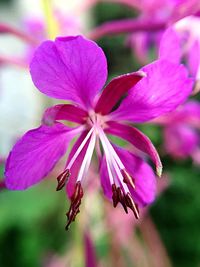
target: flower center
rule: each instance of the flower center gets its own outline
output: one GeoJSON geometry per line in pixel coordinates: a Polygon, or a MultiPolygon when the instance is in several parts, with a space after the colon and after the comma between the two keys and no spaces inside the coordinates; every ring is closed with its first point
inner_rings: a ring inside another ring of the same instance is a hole
{"type": "Polygon", "coordinates": [[[103,130],[106,126],[107,117],[100,114],[96,113],[93,111],[92,110],[89,114],[89,116],[87,122],[87,123],[89,126],[90,127],[96,126],[96,128],[99,127],[101,127],[103,130]]]}
{"type": "Polygon", "coordinates": [[[104,130],[106,127],[106,116],[103,116],[92,111],[90,113],[86,123],[86,127],[88,128],[88,132],[86,132],[84,137],[81,143],[71,158],[66,167],[64,171],[57,177],[58,183],[57,190],[62,189],[69,178],[71,170],[73,169],[73,165],[84,149],[85,152],[80,167],[76,181],[75,188],[74,192],[71,198],[71,204],[69,212],[67,214],[68,219],[67,230],[70,223],[74,220],[76,216],[79,211],[79,207],[83,196],[82,181],[86,176],[91,162],[93,153],[96,145],[96,151],[100,159],[101,160],[105,161],[111,189],[112,193],[113,206],[116,207],[118,203],[121,203],[126,213],[128,213],[128,207],[132,210],[134,214],[137,219],[139,218],[139,211],[137,206],[134,202],[129,189],[130,187],[135,189],[135,185],[133,179],[127,171],[125,167],[113,146],[107,137],[104,130]],[[101,152],[100,143],[101,143],[104,152],[103,156],[101,152]]]}

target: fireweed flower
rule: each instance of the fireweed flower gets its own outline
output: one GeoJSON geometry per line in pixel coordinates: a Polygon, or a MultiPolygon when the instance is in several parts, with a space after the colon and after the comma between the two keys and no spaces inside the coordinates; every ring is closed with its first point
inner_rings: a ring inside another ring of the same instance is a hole
{"type": "Polygon", "coordinates": [[[26,133],[14,146],[7,160],[5,174],[7,188],[15,190],[23,190],[39,182],[49,173],[56,163],[65,153],[70,142],[74,137],[78,137],[69,154],[65,169],[57,178],[58,182],[57,190],[63,189],[66,182],[67,193],[72,202],[67,215],[68,219],[67,228],[77,215],[83,194],[83,183],[87,176],[95,146],[100,163],[101,182],[105,194],[108,198],[112,198],[114,207],[121,203],[126,213],[130,207],[137,219],[139,215],[138,206],[143,206],[153,201],[155,196],[155,177],[150,166],[139,157],[128,151],[113,144],[107,134],[118,136],[130,143],[137,149],[149,155],[156,167],[157,174],[161,175],[162,166],[157,152],[150,140],[141,132],[129,124],[145,122],[173,110],[188,97],[191,91],[192,81],[188,78],[186,69],[180,65],[174,64],[166,60],[158,60],[146,66],[137,72],[124,75],[115,78],[100,92],[107,78],[107,63],[104,53],[97,44],[80,36],[74,37],[59,37],[54,41],[45,41],[36,51],[30,66],[30,70],[33,82],[40,91],[50,97],[71,101],[71,104],[61,104],[48,108],[44,113],[41,126],[26,133]],[[78,126],[68,127],[59,120],[75,122],[78,126]],[[123,101],[119,102],[123,96],[123,101]]]}
{"type": "Polygon", "coordinates": [[[194,78],[196,82],[194,90],[197,93],[200,89],[200,29],[200,18],[196,16],[189,16],[179,21],[165,31],[161,40],[160,46],[164,48],[159,52],[166,57],[170,57],[173,61],[177,63],[182,61],[186,64],[190,74],[194,78]],[[170,55],[173,50],[173,56],[170,55]]]}
{"type": "Polygon", "coordinates": [[[123,5],[126,5],[133,9],[134,11],[137,10],[139,14],[137,18],[123,19],[106,22],[91,31],[90,36],[91,39],[96,40],[106,35],[113,35],[123,33],[129,33],[127,43],[133,51],[134,54],[138,59],[141,64],[146,64],[152,61],[152,55],[150,53],[153,47],[157,52],[158,45],[164,30],[171,25],[177,21],[187,16],[191,15],[195,15],[200,9],[200,2],[197,0],[190,0],[192,1],[184,0],[179,1],[171,0],[105,0],[107,2],[119,3],[123,5]],[[152,21],[152,17],[154,18],[152,21]]]}
{"type": "Polygon", "coordinates": [[[166,28],[171,24],[187,16],[197,14],[200,10],[200,4],[198,0],[190,0],[192,1],[184,0],[179,1],[173,0],[138,0],[105,0],[105,2],[109,2],[118,3],[131,7],[135,11],[136,9],[139,13],[138,17],[134,18],[117,20],[106,22],[103,24],[92,30],[90,37],[95,39],[100,38],[106,35],[116,34],[123,33],[150,33],[162,31],[166,28]],[[154,19],[152,22],[152,15],[154,19]]]}

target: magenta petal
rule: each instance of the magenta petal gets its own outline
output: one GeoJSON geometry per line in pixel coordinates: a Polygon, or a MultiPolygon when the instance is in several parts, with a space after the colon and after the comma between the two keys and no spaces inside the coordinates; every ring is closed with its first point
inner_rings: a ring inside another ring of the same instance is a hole
{"type": "Polygon", "coordinates": [[[100,177],[101,185],[103,189],[104,195],[111,200],[112,198],[112,185],[110,184],[110,180],[109,178],[107,166],[105,156],[104,156],[101,161],[100,168],[100,177]]]}
{"type": "Polygon", "coordinates": [[[135,181],[135,185],[136,189],[129,188],[135,200],[140,206],[144,206],[151,203],[155,200],[156,194],[156,178],[152,169],[147,163],[138,157],[124,149],[119,148],[115,148],[115,149],[123,163],[126,169],[129,173],[134,179],[135,181]]]}
{"type": "Polygon", "coordinates": [[[199,41],[195,41],[191,47],[190,48],[188,54],[188,64],[191,75],[197,79],[200,79],[200,73],[199,75],[198,71],[200,64],[200,45],[199,41]]]}
{"type": "Polygon", "coordinates": [[[166,127],[164,131],[165,149],[165,151],[169,154],[170,154],[176,158],[185,158],[193,153],[198,146],[199,142],[199,136],[197,132],[192,128],[188,127],[187,125],[181,124],[177,124],[177,125],[166,127]]]}
{"type": "MultiPolygon", "coordinates": [[[[81,165],[82,162],[86,152],[89,143],[89,139],[88,141],[78,156],[76,160],[72,166],[70,170],[70,177],[66,187],[66,191],[69,198],[71,198],[74,192],[76,181],[81,165]]],[[[88,132],[86,131],[84,131],[77,140],[73,146],[68,158],[67,163],[68,164],[79,147],[83,141],[86,136],[88,132]]]]}
{"type": "Polygon", "coordinates": [[[200,9],[200,4],[199,0],[188,0],[190,1],[185,0],[181,0],[179,1],[173,1],[177,3],[176,4],[173,9],[172,11],[171,18],[171,23],[173,23],[187,16],[195,15],[200,9]]]}
{"type": "Polygon", "coordinates": [[[105,56],[101,48],[97,46],[97,44],[92,41],[85,39],[81,36],[74,37],[66,37],[58,38],[54,41],[47,41],[41,44],[41,45],[36,51],[30,66],[30,68],[32,79],[35,85],[40,91],[49,96],[60,99],[71,100],[82,106],[87,108],[92,106],[93,99],[97,93],[103,86],[107,78],[107,64],[105,56]]]}
{"type": "Polygon", "coordinates": [[[85,266],[88,267],[96,267],[98,266],[96,256],[95,248],[93,240],[92,240],[90,235],[88,231],[84,233],[84,242],[85,248],[84,246],[85,256],[85,266]]]}
{"type": "Polygon", "coordinates": [[[178,112],[182,118],[181,117],[182,122],[188,123],[188,124],[199,127],[200,123],[200,102],[194,100],[190,100],[183,106],[182,107],[182,111],[180,108],[180,112],[178,112]]]}
{"type": "Polygon", "coordinates": [[[174,111],[166,115],[159,118],[159,119],[152,121],[155,123],[166,126],[171,126],[183,124],[190,126],[196,127],[198,128],[200,124],[200,104],[199,102],[194,100],[190,100],[185,104],[181,106],[177,109],[174,111]]]}
{"type": "Polygon", "coordinates": [[[184,102],[190,94],[192,90],[193,81],[190,78],[189,80],[187,71],[183,65],[177,65],[165,60],[158,60],[148,65],[141,69],[142,71],[146,73],[146,77],[145,77],[136,84],[134,88],[129,91],[128,95],[122,102],[118,109],[111,114],[113,119],[124,120],[135,122],[143,122],[148,121],[161,115],[169,112],[175,109],[176,107],[184,102]]]}
{"type": "Polygon", "coordinates": [[[43,124],[50,125],[52,125],[57,120],[66,120],[74,122],[81,124],[85,123],[88,115],[88,113],[84,110],[74,105],[68,104],[60,104],[56,105],[47,109],[44,113],[42,120],[43,124]]]}
{"type": "Polygon", "coordinates": [[[5,175],[6,179],[6,185],[9,189],[18,190],[22,190],[27,188],[37,183],[45,177],[51,170],[57,162],[65,153],[67,149],[69,143],[74,136],[74,134],[70,132],[71,129],[67,127],[60,123],[57,123],[50,127],[43,125],[38,128],[28,131],[15,145],[10,153],[6,163],[5,175]]]}
{"type": "Polygon", "coordinates": [[[153,34],[146,32],[148,33],[143,32],[139,32],[129,36],[128,43],[131,48],[133,52],[133,54],[138,60],[141,65],[145,65],[150,61],[149,56],[149,47],[151,42],[150,42],[152,35],[153,34]]]}
{"type": "MultiPolygon", "coordinates": [[[[136,188],[133,190],[129,188],[134,199],[140,206],[143,206],[148,204],[154,201],[156,194],[156,179],[154,174],[153,171],[150,166],[141,159],[124,149],[114,146],[115,150],[120,158],[126,169],[129,173],[134,179],[136,188]]],[[[101,165],[101,182],[104,192],[104,193],[110,200],[112,197],[112,191],[111,186],[109,180],[106,164],[105,158],[104,158],[101,165]]]]}
{"type": "Polygon", "coordinates": [[[173,63],[180,63],[181,59],[181,47],[180,38],[177,33],[173,28],[168,28],[164,33],[161,40],[159,50],[159,58],[161,59],[165,59],[173,63]]]}
{"type": "Polygon", "coordinates": [[[139,71],[140,72],[131,73],[119,76],[113,79],[105,88],[99,98],[95,108],[95,112],[100,113],[103,115],[108,114],[112,109],[115,105],[121,98],[123,96],[139,81],[146,75],[143,72],[139,71]]]}
{"type": "Polygon", "coordinates": [[[156,167],[156,171],[158,176],[161,176],[162,172],[162,164],[160,160],[160,158],[156,149],[153,145],[149,138],[146,136],[141,132],[135,128],[130,126],[121,124],[116,122],[108,122],[108,127],[106,130],[107,133],[115,135],[129,142],[138,149],[145,153],[149,155],[156,167]]]}

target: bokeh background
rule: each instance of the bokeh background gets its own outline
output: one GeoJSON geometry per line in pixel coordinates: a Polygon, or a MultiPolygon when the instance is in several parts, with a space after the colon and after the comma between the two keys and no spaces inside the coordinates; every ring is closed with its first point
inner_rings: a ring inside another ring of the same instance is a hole
{"type": "MultiPolygon", "coordinates": [[[[140,258],[141,251],[134,242],[128,243],[128,250],[126,244],[115,244],[115,238],[116,232],[112,231],[112,225],[107,222],[107,213],[111,213],[113,220],[119,220],[113,215],[116,210],[110,211],[110,205],[99,189],[91,189],[85,199],[75,223],[71,226],[70,231],[65,232],[64,228],[66,220],[65,215],[68,207],[65,192],[55,192],[56,182],[54,175],[33,188],[23,192],[16,192],[4,190],[0,192],[0,267],[73,266],[89,266],[85,261],[85,244],[83,236],[84,231],[90,232],[99,266],[149,266],[200,267],[200,182],[199,167],[193,164],[192,160],[175,160],[164,154],[162,148],[162,131],[159,126],[151,125],[144,125],[139,128],[148,135],[159,150],[162,157],[166,182],[163,182],[162,191],[157,200],[149,209],[147,219],[143,219],[137,227],[133,222],[132,231],[132,236],[136,235],[144,254],[140,258]],[[159,241],[164,248],[165,258],[162,257],[159,241]],[[154,236],[148,235],[152,230],[152,226],[156,232],[154,236]],[[136,254],[137,262],[132,261],[132,254],[136,254]],[[157,264],[152,258],[158,259],[157,264]],[[144,260],[145,254],[148,261],[144,260]],[[155,236],[160,237],[158,241],[155,236]]],[[[38,125],[43,110],[53,102],[42,95],[34,88],[30,78],[28,69],[12,64],[6,64],[0,63],[0,148],[1,164],[0,173],[3,180],[4,160],[17,138],[27,130],[38,125]]],[[[81,25],[84,34],[89,29],[112,19],[129,18],[137,16],[137,12],[127,7],[114,3],[97,3],[90,7],[77,12],[77,6],[81,6],[81,1],[56,1],[63,14],[73,15],[81,25]]],[[[103,49],[108,59],[110,79],[117,75],[136,70],[141,66],[133,52],[127,44],[127,34],[121,34],[116,36],[107,36],[100,39],[98,43],[103,49]]],[[[0,0],[0,22],[8,24],[25,31],[25,22],[31,18],[46,19],[42,6],[41,1],[25,0],[21,1],[13,0],[0,0]]],[[[0,34],[0,54],[15,57],[23,55],[28,47],[20,40],[10,35],[0,34]]],[[[127,227],[123,220],[116,231],[120,231],[127,227]]],[[[98,175],[93,175],[95,180],[98,180],[98,175]]],[[[155,57],[153,49],[151,58],[155,57]]],[[[194,98],[200,100],[199,95],[194,98]]]]}

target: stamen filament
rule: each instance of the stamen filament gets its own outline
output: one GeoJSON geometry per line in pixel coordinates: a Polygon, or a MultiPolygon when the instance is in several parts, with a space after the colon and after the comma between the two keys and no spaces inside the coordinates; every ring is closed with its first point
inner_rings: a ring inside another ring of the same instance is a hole
{"type": "MultiPolygon", "coordinates": [[[[123,182],[124,178],[122,175],[121,170],[121,166],[124,170],[125,168],[118,156],[114,149],[108,140],[101,128],[99,128],[99,136],[103,147],[106,155],[107,160],[108,158],[108,163],[111,163],[111,166],[113,166],[119,180],[123,188],[125,193],[129,192],[129,190],[126,184],[123,182]],[[109,151],[109,148],[113,148],[111,149],[109,151]],[[119,162],[121,163],[119,167],[119,162]],[[115,153],[112,152],[114,151],[115,153]]],[[[111,178],[109,175],[110,181],[112,181],[113,174],[111,178]]],[[[109,169],[108,170],[109,172],[109,169]]],[[[111,184],[112,186],[112,183],[111,184]]]]}
{"type": "Polygon", "coordinates": [[[100,128],[99,130],[101,131],[101,135],[107,146],[110,151],[110,152],[115,159],[120,168],[121,169],[125,169],[125,166],[124,166],[116,152],[110,143],[103,130],[100,128]]]}
{"type": "Polygon", "coordinates": [[[123,181],[124,178],[123,177],[119,168],[119,167],[116,162],[114,158],[113,159],[112,164],[113,162],[114,170],[116,171],[117,177],[118,177],[121,184],[123,188],[125,193],[129,192],[129,190],[127,186],[123,181]]]}
{"type": "Polygon", "coordinates": [[[107,157],[105,157],[106,159],[106,163],[109,177],[110,183],[111,185],[114,184],[114,178],[111,170],[109,161],[107,157]]]}
{"type": "Polygon", "coordinates": [[[82,180],[89,168],[89,167],[92,157],[95,146],[96,140],[96,133],[93,131],[91,139],[89,144],[84,158],[78,175],[77,182],[82,180]]]}
{"type": "Polygon", "coordinates": [[[86,143],[90,137],[92,133],[94,130],[94,128],[91,128],[91,129],[88,133],[83,141],[75,153],[65,169],[70,169],[74,163],[76,159],[82,150],[86,143]]]}
{"type": "Polygon", "coordinates": [[[106,161],[108,172],[111,185],[114,184],[114,179],[117,182],[112,173],[112,159],[110,155],[110,153],[104,141],[105,140],[102,140],[100,129],[98,128],[99,133],[99,137],[101,141],[105,154],[106,161]]]}

